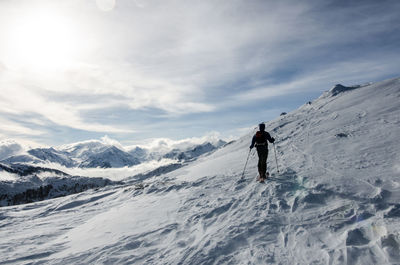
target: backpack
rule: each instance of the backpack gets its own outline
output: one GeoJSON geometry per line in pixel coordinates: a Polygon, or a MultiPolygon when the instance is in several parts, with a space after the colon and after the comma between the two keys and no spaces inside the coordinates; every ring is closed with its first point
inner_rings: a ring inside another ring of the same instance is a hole
{"type": "Polygon", "coordinates": [[[260,131],[257,131],[255,137],[255,141],[257,145],[261,145],[265,144],[267,140],[266,138],[266,134],[260,131]]]}

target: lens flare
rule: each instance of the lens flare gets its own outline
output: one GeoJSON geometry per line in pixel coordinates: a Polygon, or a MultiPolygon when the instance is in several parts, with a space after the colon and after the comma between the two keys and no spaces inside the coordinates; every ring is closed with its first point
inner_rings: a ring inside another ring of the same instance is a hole
{"type": "Polygon", "coordinates": [[[116,2],[115,0],[96,0],[96,3],[99,9],[106,12],[109,11],[113,10],[115,6],[116,2]]]}

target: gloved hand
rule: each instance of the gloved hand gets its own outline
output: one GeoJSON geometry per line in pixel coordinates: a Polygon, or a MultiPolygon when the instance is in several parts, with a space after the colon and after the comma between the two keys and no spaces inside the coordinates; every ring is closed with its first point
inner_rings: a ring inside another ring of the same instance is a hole
{"type": "Polygon", "coordinates": [[[275,138],[271,137],[272,141],[273,144],[275,142],[275,138]]]}

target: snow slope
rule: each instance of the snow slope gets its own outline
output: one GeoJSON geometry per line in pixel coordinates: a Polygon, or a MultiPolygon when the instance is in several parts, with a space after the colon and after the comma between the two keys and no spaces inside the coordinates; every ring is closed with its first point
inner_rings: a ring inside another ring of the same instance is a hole
{"type": "Polygon", "coordinates": [[[272,149],[270,146],[269,169],[273,177],[265,184],[256,183],[256,159],[253,149],[245,175],[241,178],[249,147],[252,132],[216,151],[170,173],[118,187],[111,186],[65,197],[31,204],[0,208],[0,264],[260,264],[400,264],[400,140],[400,78],[373,84],[345,89],[335,87],[310,104],[306,104],[295,111],[266,124],[266,128],[277,140],[276,146],[281,174],[277,172],[272,149]]]}

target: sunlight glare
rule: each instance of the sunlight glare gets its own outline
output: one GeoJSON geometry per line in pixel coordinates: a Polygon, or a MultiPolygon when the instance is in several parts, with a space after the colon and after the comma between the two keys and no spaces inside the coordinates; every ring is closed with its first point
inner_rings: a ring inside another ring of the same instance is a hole
{"type": "Polygon", "coordinates": [[[73,60],[73,58],[76,54],[78,47],[77,43],[78,39],[76,34],[73,30],[73,23],[66,18],[49,12],[41,12],[31,13],[20,18],[13,23],[9,28],[9,32],[7,42],[7,64],[15,67],[38,71],[54,69],[67,67],[73,60]]]}

